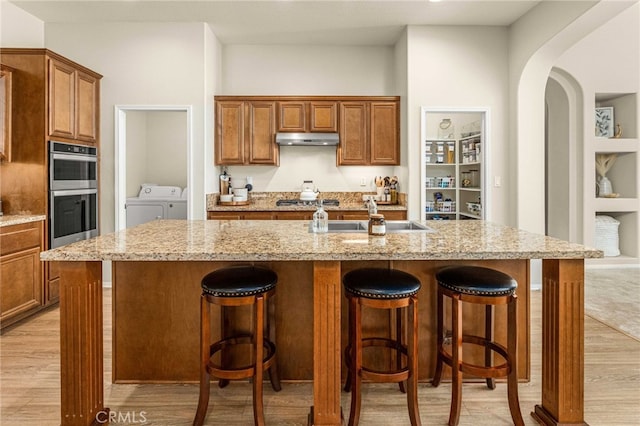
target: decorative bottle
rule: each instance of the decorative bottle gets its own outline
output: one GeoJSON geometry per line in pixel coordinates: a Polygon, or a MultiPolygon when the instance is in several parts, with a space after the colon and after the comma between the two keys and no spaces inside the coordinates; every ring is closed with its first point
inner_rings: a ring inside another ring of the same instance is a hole
{"type": "Polygon", "coordinates": [[[328,213],[324,210],[321,199],[317,204],[317,210],[314,212],[312,222],[313,223],[312,228],[314,233],[328,233],[328,213]]]}

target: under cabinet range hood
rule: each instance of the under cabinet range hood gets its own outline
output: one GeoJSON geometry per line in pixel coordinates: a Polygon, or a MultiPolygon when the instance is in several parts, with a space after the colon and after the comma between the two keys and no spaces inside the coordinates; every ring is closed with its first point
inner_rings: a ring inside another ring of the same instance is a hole
{"type": "Polygon", "coordinates": [[[338,133],[276,133],[276,143],[285,146],[337,146],[339,142],[339,137],[338,133]]]}

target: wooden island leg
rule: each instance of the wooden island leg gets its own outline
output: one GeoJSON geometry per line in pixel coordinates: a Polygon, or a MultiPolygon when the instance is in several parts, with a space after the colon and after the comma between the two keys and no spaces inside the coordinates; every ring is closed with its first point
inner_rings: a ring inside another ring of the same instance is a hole
{"type": "Polygon", "coordinates": [[[110,414],[104,406],[103,365],[103,349],[102,272],[101,262],[60,262],[60,354],[61,372],[61,425],[85,425],[104,424],[110,414]]]}
{"type": "Polygon", "coordinates": [[[342,425],[340,401],[341,383],[341,360],[340,345],[341,339],[340,326],[341,286],[340,261],[316,261],[313,268],[314,282],[314,343],[313,354],[314,372],[313,381],[314,403],[309,418],[309,424],[318,425],[342,425]]]}
{"type": "Polygon", "coordinates": [[[531,415],[541,424],[550,425],[586,425],[584,418],[584,259],[550,259],[543,261],[542,318],[542,405],[536,405],[531,415]]]}

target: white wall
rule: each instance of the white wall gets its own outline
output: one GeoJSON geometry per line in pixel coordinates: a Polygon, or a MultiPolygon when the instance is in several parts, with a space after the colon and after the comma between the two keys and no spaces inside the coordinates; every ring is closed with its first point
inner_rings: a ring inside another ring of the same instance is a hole
{"type": "Polygon", "coordinates": [[[138,195],[141,183],[149,182],[146,178],[147,174],[147,170],[145,158],[147,153],[147,133],[146,112],[142,111],[128,111],[126,114],[126,172],[126,197],[134,197],[138,195]]]}
{"type": "MultiPolygon", "coordinates": [[[[420,108],[466,108],[488,107],[491,114],[490,133],[486,135],[490,156],[487,163],[492,175],[505,176],[510,167],[506,153],[510,144],[508,137],[508,80],[507,29],[503,27],[462,27],[447,26],[435,27],[409,26],[408,31],[408,81],[407,130],[410,183],[409,200],[410,206],[409,217],[419,219],[420,193],[420,131],[421,127],[420,108]]],[[[504,224],[508,216],[510,204],[506,195],[510,182],[504,178],[502,188],[492,188],[491,207],[493,221],[504,224]]]]}
{"type": "Polygon", "coordinates": [[[43,48],[45,45],[44,28],[44,23],[8,1],[0,0],[0,47],[25,48],[43,48]]]}
{"type": "MultiPolygon", "coordinates": [[[[308,46],[279,45],[232,45],[223,47],[222,60],[222,82],[219,94],[230,95],[339,95],[394,96],[400,94],[396,91],[395,60],[394,48],[390,46],[308,46]]],[[[395,167],[382,167],[336,166],[336,147],[281,147],[280,152],[280,166],[232,166],[227,168],[232,177],[243,178],[251,175],[254,179],[254,191],[298,191],[304,180],[312,179],[321,191],[370,191],[374,190],[373,179],[376,175],[390,176],[398,173],[395,167]],[[360,186],[361,177],[368,181],[365,187],[360,186]]],[[[406,189],[401,179],[401,192],[406,189]]]]}
{"type": "Polygon", "coordinates": [[[127,146],[126,157],[126,197],[137,197],[142,183],[154,183],[160,185],[179,186],[183,188],[187,186],[187,112],[175,111],[126,111],[127,146]]]}
{"type": "Polygon", "coordinates": [[[194,218],[205,218],[204,184],[205,176],[204,147],[211,142],[205,139],[204,129],[211,126],[212,117],[205,113],[205,93],[205,42],[208,26],[201,23],[93,23],[89,24],[46,24],[46,47],[94,70],[104,76],[101,82],[101,178],[102,182],[101,227],[103,234],[114,230],[114,172],[115,168],[114,129],[114,105],[189,105],[193,107],[192,137],[193,141],[190,157],[193,161],[191,171],[192,177],[190,205],[190,215],[194,218]]]}

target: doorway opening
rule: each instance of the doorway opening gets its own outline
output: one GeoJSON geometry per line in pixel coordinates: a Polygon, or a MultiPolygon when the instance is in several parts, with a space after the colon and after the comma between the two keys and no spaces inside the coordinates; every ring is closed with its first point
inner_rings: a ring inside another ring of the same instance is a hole
{"type": "Polygon", "coordinates": [[[189,190],[192,186],[191,166],[192,138],[192,106],[135,105],[137,106],[115,106],[115,220],[114,229],[118,231],[126,228],[126,198],[137,197],[143,184],[150,184],[178,186],[185,191],[187,199],[187,219],[192,216],[189,190]]]}

